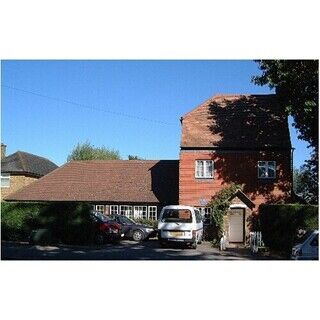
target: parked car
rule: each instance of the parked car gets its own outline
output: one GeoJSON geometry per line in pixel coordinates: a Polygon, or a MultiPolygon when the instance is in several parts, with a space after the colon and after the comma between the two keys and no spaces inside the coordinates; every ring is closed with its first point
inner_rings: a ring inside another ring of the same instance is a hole
{"type": "Polygon", "coordinates": [[[197,244],[201,244],[203,237],[203,224],[202,217],[199,210],[193,207],[188,206],[176,205],[171,205],[163,208],[160,214],[158,225],[158,238],[161,246],[163,246],[167,243],[172,242],[180,242],[185,243],[192,246],[193,249],[197,248],[197,244]]]}
{"type": "Polygon", "coordinates": [[[292,253],[291,258],[295,260],[318,260],[319,258],[319,247],[318,243],[319,239],[319,232],[318,230],[314,230],[306,233],[304,235],[299,241],[299,243],[295,245],[292,249],[292,253]]]}
{"type": "Polygon", "coordinates": [[[148,239],[151,237],[156,236],[157,232],[155,228],[151,226],[144,224],[140,224],[129,218],[125,216],[121,215],[110,215],[110,218],[117,222],[118,223],[122,226],[122,232],[124,233],[124,237],[136,241],[140,241],[148,239]]]}
{"type": "Polygon", "coordinates": [[[100,245],[109,242],[115,243],[119,241],[124,235],[121,225],[112,219],[108,216],[106,216],[101,213],[97,211],[91,211],[90,215],[93,221],[95,233],[94,238],[95,243],[100,245]]]}

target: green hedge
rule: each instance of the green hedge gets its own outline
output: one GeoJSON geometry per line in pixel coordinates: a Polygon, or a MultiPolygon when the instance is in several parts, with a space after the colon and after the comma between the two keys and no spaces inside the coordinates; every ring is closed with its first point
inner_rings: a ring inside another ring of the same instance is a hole
{"type": "Polygon", "coordinates": [[[290,255],[291,250],[297,239],[297,233],[299,229],[308,230],[313,230],[318,229],[318,206],[308,205],[288,204],[284,205],[261,205],[259,208],[258,224],[262,234],[263,240],[266,246],[273,250],[280,252],[286,255],[290,255]]]}
{"type": "Polygon", "coordinates": [[[79,203],[25,203],[19,202],[15,203],[1,202],[1,236],[2,240],[24,241],[28,241],[32,230],[43,228],[49,229],[52,236],[52,242],[59,242],[67,244],[82,244],[91,243],[93,239],[93,227],[92,222],[89,216],[90,209],[90,205],[79,203]]]}

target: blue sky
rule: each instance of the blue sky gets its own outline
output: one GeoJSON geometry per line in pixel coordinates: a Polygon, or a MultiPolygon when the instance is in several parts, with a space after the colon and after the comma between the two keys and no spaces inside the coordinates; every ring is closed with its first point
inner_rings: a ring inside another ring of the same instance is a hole
{"type": "MultiPolygon", "coordinates": [[[[74,60],[60,61],[51,60],[47,61],[1,61],[1,141],[7,144],[7,154],[20,150],[46,157],[61,166],[73,148],[78,142],[90,141],[95,146],[104,146],[118,150],[125,160],[129,154],[137,155],[146,159],[178,159],[180,138],[180,117],[213,95],[220,93],[270,93],[269,88],[256,86],[251,83],[251,76],[259,73],[256,63],[248,60],[176,61],[88,61],[74,60]]],[[[294,128],[290,128],[292,143],[296,149],[294,153],[294,165],[298,168],[309,155],[306,142],[298,140],[294,128]]]]}

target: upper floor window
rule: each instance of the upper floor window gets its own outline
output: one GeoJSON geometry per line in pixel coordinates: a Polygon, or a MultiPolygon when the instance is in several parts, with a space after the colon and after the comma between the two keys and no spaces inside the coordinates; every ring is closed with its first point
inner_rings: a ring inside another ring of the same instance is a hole
{"type": "Polygon", "coordinates": [[[269,178],[276,178],[276,162],[274,161],[258,161],[258,178],[266,179],[269,178]]]}
{"type": "Polygon", "coordinates": [[[10,187],[10,174],[8,173],[1,173],[1,187],[10,187]]]}
{"type": "Polygon", "coordinates": [[[211,160],[196,160],[195,177],[198,178],[213,178],[213,161],[211,160]]]}

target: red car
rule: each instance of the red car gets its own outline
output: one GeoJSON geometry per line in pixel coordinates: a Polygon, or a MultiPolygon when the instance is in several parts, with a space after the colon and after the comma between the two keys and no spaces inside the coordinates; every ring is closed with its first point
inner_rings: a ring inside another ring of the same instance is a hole
{"type": "Polygon", "coordinates": [[[94,225],[95,234],[94,239],[95,243],[99,245],[109,242],[115,243],[119,242],[124,235],[122,231],[122,226],[118,223],[109,217],[105,216],[99,212],[97,211],[91,211],[90,215],[93,221],[94,225]]]}

